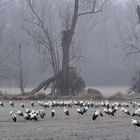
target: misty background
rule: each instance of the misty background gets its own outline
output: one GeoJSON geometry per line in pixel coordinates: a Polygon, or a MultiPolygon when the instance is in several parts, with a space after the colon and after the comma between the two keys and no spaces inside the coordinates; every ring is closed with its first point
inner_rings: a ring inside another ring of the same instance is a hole
{"type": "MultiPolygon", "coordinates": [[[[128,55],[129,50],[124,48],[125,46],[123,41],[130,41],[130,38],[133,34],[132,30],[138,30],[138,22],[136,10],[137,2],[130,0],[109,0],[101,13],[87,16],[82,18],[77,22],[81,23],[77,25],[74,40],[74,44],[79,52],[84,58],[80,62],[73,64],[77,67],[80,74],[86,82],[87,86],[114,86],[130,85],[135,72],[139,70],[140,68],[139,66],[140,58],[138,54],[128,55]]],[[[24,77],[26,80],[27,87],[32,87],[37,85],[44,80],[49,77],[52,73],[47,64],[45,64],[45,58],[42,50],[36,46],[40,44],[34,44],[31,38],[27,34],[25,30],[26,24],[25,20],[28,16],[29,10],[26,10],[26,4],[24,0],[1,0],[0,7],[0,65],[0,77],[0,87],[16,87],[16,80],[12,78],[11,73],[16,74],[16,70],[18,53],[18,47],[21,43],[22,57],[23,69],[24,77]],[[5,60],[6,59],[5,63],[1,65],[1,61],[5,60]],[[7,75],[8,78],[3,77],[3,75],[7,75]]],[[[58,15],[56,14],[58,10],[63,11],[67,5],[71,5],[73,1],[65,0],[50,0],[46,6],[48,13],[53,15],[52,23],[58,31],[54,29],[53,32],[58,32],[61,27],[59,21],[58,15]]]]}

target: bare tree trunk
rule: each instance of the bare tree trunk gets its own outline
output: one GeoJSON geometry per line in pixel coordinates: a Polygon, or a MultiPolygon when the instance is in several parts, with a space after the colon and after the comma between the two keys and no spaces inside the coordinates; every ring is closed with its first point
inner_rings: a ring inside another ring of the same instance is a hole
{"type": "Polygon", "coordinates": [[[22,95],[23,94],[25,93],[24,88],[23,75],[22,65],[21,52],[21,45],[19,45],[19,87],[22,95]]]}
{"type": "Polygon", "coordinates": [[[62,95],[67,95],[71,94],[69,92],[69,59],[70,61],[69,55],[70,47],[74,33],[74,32],[76,25],[78,17],[78,8],[79,0],[75,0],[74,11],[73,17],[72,20],[70,29],[68,29],[62,32],[62,53],[63,57],[62,64],[62,76],[63,74],[62,81],[62,87],[61,85],[62,90],[61,88],[62,95]]]}
{"type": "Polygon", "coordinates": [[[52,77],[51,77],[39,84],[36,88],[29,92],[26,92],[26,94],[31,95],[33,95],[41,90],[41,89],[45,88],[46,89],[49,85],[51,83],[55,81],[55,76],[54,76],[52,77]]]}
{"type": "Polygon", "coordinates": [[[54,82],[56,81],[52,82],[51,91],[51,95],[55,95],[56,93],[56,82],[54,82]]]}
{"type": "Polygon", "coordinates": [[[139,25],[140,23],[140,6],[138,4],[137,9],[138,21],[139,25]]]}
{"type": "Polygon", "coordinates": [[[61,72],[58,72],[56,75],[51,77],[39,84],[36,88],[29,92],[26,92],[26,94],[31,95],[33,95],[38,92],[42,89],[46,90],[50,84],[56,82],[57,81],[58,83],[60,78],[61,80],[62,74],[61,72]]]}
{"type": "Polygon", "coordinates": [[[61,88],[62,92],[61,90],[62,94],[64,94],[65,95],[69,93],[69,77],[68,79],[69,71],[69,46],[64,46],[63,49],[63,53],[62,51],[63,55],[62,70],[63,77],[62,78],[62,88],[61,86],[62,90],[61,88]]]}

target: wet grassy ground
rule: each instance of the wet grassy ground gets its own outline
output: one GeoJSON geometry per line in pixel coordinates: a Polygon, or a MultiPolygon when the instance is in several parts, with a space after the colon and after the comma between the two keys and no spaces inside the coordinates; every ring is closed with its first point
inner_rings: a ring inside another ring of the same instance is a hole
{"type": "MultiPolygon", "coordinates": [[[[56,112],[56,116],[52,119],[50,116],[51,109],[44,109],[46,113],[46,115],[44,119],[40,119],[37,121],[26,121],[22,118],[17,118],[17,122],[15,124],[11,119],[9,113],[11,110],[15,111],[19,109],[25,111],[25,109],[21,109],[20,105],[21,101],[15,101],[15,107],[13,107],[9,106],[9,101],[4,102],[5,106],[4,107],[0,107],[0,139],[5,140],[139,140],[140,138],[140,128],[137,128],[136,133],[135,130],[133,125],[132,127],[131,121],[131,117],[125,117],[127,116],[118,111],[115,117],[111,117],[107,115],[104,114],[104,117],[100,117],[96,119],[98,120],[93,121],[92,119],[92,115],[95,109],[94,108],[90,108],[86,114],[82,116],[80,115],[76,112],[76,108],[73,108],[69,109],[70,113],[70,116],[68,117],[64,114],[63,109],[64,108],[55,108],[56,112]]],[[[30,102],[26,101],[25,106],[25,108],[33,109],[30,106],[30,102]]],[[[39,107],[36,103],[34,109],[39,109],[42,107],[39,107]]]]}

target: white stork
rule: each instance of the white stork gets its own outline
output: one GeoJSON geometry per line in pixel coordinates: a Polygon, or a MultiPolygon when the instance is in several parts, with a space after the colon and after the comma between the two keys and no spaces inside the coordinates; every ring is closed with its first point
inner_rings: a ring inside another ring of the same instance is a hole
{"type": "Polygon", "coordinates": [[[64,113],[68,116],[69,116],[69,112],[67,108],[64,108],[64,113]]]}
{"type": "Polygon", "coordinates": [[[98,110],[96,110],[93,115],[92,118],[94,120],[96,120],[99,115],[103,117],[103,114],[98,110]]]}
{"type": "Polygon", "coordinates": [[[131,121],[131,125],[132,123],[135,127],[135,132],[136,130],[136,126],[139,127],[140,127],[140,122],[134,119],[132,119],[131,121]]]}
{"type": "Polygon", "coordinates": [[[53,118],[55,116],[55,112],[54,108],[51,112],[51,117],[53,118]]]}

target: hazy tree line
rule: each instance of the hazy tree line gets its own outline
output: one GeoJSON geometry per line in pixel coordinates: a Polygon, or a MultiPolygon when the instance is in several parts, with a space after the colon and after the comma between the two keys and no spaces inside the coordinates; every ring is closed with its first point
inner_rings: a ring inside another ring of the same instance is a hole
{"type": "MultiPolygon", "coordinates": [[[[96,75],[100,76],[99,78],[104,82],[109,81],[113,81],[113,77],[117,79],[116,81],[122,80],[121,78],[125,73],[124,80],[124,84],[131,76],[128,78],[126,77],[139,69],[139,55],[137,55],[138,51],[139,41],[138,34],[140,30],[138,23],[137,7],[138,3],[133,1],[128,1],[122,4],[119,1],[113,0],[69,0],[52,0],[0,0],[0,14],[1,18],[0,25],[0,71],[1,83],[7,83],[7,81],[15,82],[20,89],[21,93],[25,93],[25,87],[28,86],[34,85],[35,89],[29,93],[33,94],[37,92],[41,89],[45,89],[49,86],[51,86],[53,95],[56,92],[63,95],[66,94],[74,94],[79,91],[77,87],[81,90],[85,85],[84,79],[88,78],[97,79],[98,84],[98,79],[96,75]],[[107,75],[102,75],[103,71],[107,75]],[[99,71],[99,75],[95,73],[99,71]],[[112,73],[112,75],[108,74],[112,73]]],[[[94,82],[91,80],[90,84],[94,85],[94,82]]]]}

